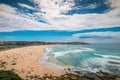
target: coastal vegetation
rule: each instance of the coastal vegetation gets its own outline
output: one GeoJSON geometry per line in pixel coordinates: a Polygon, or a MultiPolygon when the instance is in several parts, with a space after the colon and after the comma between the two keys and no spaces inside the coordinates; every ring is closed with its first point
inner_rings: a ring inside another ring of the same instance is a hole
{"type": "Polygon", "coordinates": [[[0,80],[24,80],[17,75],[19,74],[17,74],[12,71],[10,71],[0,70],[0,80]]]}
{"type": "MultiPolygon", "coordinates": [[[[45,74],[45,75],[41,77],[38,75],[26,76],[26,79],[24,79],[25,80],[120,80],[120,77],[116,75],[112,75],[108,73],[100,72],[96,73],[88,73],[82,76],[77,75],[69,73],[64,74],[60,76],[55,76],[51,74],[45,74]]],[[[0,80],[23,80],[22,78],[19,77],[18,74],[17,74],[12,71],[8,71],[0,70],[0,80]]],[[[80,71],[79,74],[81,74],[80,71]]]]}
{"type": "Polygon", "coordinates": [[[0,50],[8,49],[11,48],[22,47],[26,46],[39,45],[51,45],[64,44],[68,44],[71,45],[69,44],[76,45],[86,45],[90,43],[82,42],[47,42],[33,41],[0,41],[0,50]]]}

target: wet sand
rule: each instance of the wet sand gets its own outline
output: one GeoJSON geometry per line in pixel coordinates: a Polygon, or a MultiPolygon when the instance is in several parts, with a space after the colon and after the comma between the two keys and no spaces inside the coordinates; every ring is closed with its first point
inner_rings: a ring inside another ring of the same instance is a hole
{"type": "Polygon", "coordinates": [[[59,76],[59,75],[63,74],[64,70],[60,69],[49,68],[49,65],[47,66],[44,65],[39,62],[41,56],[42,56],[44,49],[45,48],[49,46],[47,45],[42,45],[38,46],[32,46],[17,48],[11,49],[4,51],[0,51],[0,70],[12,70],[17,73],[24,79],[27,77],[25,76],[30,76],[37,75],[42,76],[47,73],[47,74],[51,74],[59,76]]]}

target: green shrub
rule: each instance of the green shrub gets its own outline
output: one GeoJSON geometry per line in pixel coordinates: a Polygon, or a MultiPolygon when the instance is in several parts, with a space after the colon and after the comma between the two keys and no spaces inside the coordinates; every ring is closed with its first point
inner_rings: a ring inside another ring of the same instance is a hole
{"type": "Polygon", "coordinates": [[[24,80],[17,75],[17,74],[12,71],[8,71],[0,70],[0,80],[24,80]]]}

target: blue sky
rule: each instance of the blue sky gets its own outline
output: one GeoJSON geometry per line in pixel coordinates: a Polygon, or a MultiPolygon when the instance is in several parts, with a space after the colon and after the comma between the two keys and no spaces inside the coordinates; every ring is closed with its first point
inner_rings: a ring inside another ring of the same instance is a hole
{"type": "Polygon", "coordinates": [[[102,42],[106,43],[109,42],[113,42],[120,43],[120,1],[118,0],[0,0],[0,39],[1,41],[6,40],[6,41],[10,40],[11,41],[79,41],[92,42],[96,42],[100,43],[102,42]]]}

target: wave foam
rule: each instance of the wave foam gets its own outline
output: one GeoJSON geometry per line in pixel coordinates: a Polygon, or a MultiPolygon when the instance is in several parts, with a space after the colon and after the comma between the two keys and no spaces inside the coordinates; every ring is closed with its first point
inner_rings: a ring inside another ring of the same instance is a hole
{"type": "MultiPolygon", "coordinates": [[[[53,51],[52,47],[49,47],[44,49],[44,52],[41,58],[40,58],[40,60],[39,60],[40,64],[44,64],[45,66],[48,66],[49,65],[49,67],[54,69],[64,69],[66,67],[58,64],[60,64],[60,62],[54,58],[54,62],[51,61],[49,61],[51,58],[48,54],[52,51],[53,51]]],[[[53,58],[52,59],[53,59],[53,58]]]]}
{"type": "Polygon", "coordinates": [[[109,59],[120,60],[120,57],[119,56],[107,55],[103,55],[94,53],[94,55],[100,57],[109,59]]]}
{"type": "MultiPolygon", "coordinates": [[[[114,65],[113,63],[114,63],[116,62],[112,62],[112,63],[111,65],[110,60],[105,58],[90,58],[92,59],[88,59],[81,62],[79,66],[80,68],[80,69],[89,71],[94,72],[98,72],[100,70],[111,73],[114,72],[112,71],[117,69],[119,71],[120,71],[120,66],[119,65],[114,65]]],[[[118,64],[118,61],[117,63],[118,64]]],[[[116,72],[117,72],[117,71],[116,70],[116,72]]],[[[120,73],[119,73],[119,74],[120,74],[120,73]]]]}
{"type": "Polygon", "coordinates": [[[46,48],[45,47],[44,52],[41,58],[40,59],[40,63],[42,64],[46,62],[48,60],[49,56],[48,55],[51,50],[52,52],[52,48],[46,48]]]}
{"type": "Polygon", "coordinates": [[[81,53],[87,51],[94,51],[94,49],[90,48],[84,48],[80,49],[75,49],[71,50],[67,49],[69,50],[66,49],[66,51],[54,52],[50,54],[54,54],[54,57],[57,57],[64,56],[71,53],[81,53]]]}

